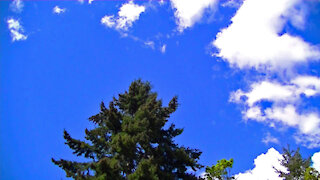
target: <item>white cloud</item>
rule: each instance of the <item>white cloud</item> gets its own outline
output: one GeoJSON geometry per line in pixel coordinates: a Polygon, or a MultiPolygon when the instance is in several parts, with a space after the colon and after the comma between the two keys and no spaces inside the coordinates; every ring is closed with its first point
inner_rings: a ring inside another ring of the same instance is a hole
{"type": "Polygon", "coordinates": [[[213,11],[217,2],[217,0],[171,0],[171,5],[174,10],[175,8],[175,10],[174,14],[176,18],[176,22],[178,26],[178,30],[181,32],[185,29],[193,26],[197,21],[201,20],[202,17],[206,9],[207,10],[213,11]]]}
{"type": "Polygon", "coordinates": [[[279,144],[280,143],[278,139],[275,137],[274,137],[269,133],[267,133],[266,138],[265,136],[262,140],[263,143],[267,145],[271,143],[275,144],[279,144]]]}
{"type": "Polygon", "coordinates": [[[145,11],[145,6],[141,6],[133,3],[133,1],[129,1],[131,2],[126,3],[121,6],[117,17],[113,16],[115,15],[106,16],[108,15],[104,16],[101,20],[101,23],[105,25],[110,28],[114,28],[117,30],[126,31],[134,24],[132,23],[139,19],[141,13],[145,11]]]}
{"type": "Polygon", "coordinates": [[[246,102],[249,106],[253,106],[256,102],[258,102],[262,100],[272,100],[276,101],[287,100],[292,97],[294,96],[294,87],[289,85],[288,86],[284,86],[279,83],[275,82],[266,81],[262,81],[262,82],[252,84],[251,87],[251,91],[246,93],[245,93],[241,90],[239,90],[233,94],[232,98],[237,101],[239,101],[241,97],[245,96],[247,98],[246,102]]]}
{"type": "Polygon", "coordinates": [[[12,39],[13,42],[16,41],[26,40],[27,38],[27,36],[23,34],[24,30],[19,21],[12,18],[11,18],[7,20],[8,28],[10,31],[10,32],[12,39]]]}
{"type": "Polygon", "coordinates": [[[286,167],[281,166],[279,159],[280,160],[283,158],[281,154],[273,148],[270,148],[267,152],[267,153],[259,155],[254,161],[254,163],[255,167],[251,170],[249,170],[244,173],[240,173],[234,176],[238,180],[282,180],[283,178],[278,177],[278,174],[276,173],[274,168],[275,168],[282,171],[286,171],[286,167]]]}
{"type": "Polygon", "coordinates": [[[318,153],[314,153],[311,159],[313,163],[312,166],[314,168],[318,171],[320,172],[320,152],[316,152],[318,153]]]}
{"type": "Polygon", "coordinates": [[[119,17],[122,17],[118,20],[120,20],[120,23],[118,22],[121,28],[123,28],[129,25],[130,27],[132,23],[133,22],[139,19],[140,14],[145,11],[145,7],[143,6],[138,5],[133,3],[133,1],[129,1],[131,2],[122,5],[119,12],[118,13],[119,17]]]}
{"type": "Polygon", "coordinates": [[[165,53],[166,51],[166,49],[167,45],[165,44],[160,47],[160,51],[161,53],[165,53]]]}
{"type": "Polygon", "coordinates": [[[67,10],[64,8],[60,8],[59,6],[55,6],[53,9],[53,13],[58,14],[63,13],[67,10]]]}
{"type": "Polygon", "coordinates": [[[231,95],[231,100],[233,101],[240,102],[242,97],[246,97],[247,99],[245,101],[248,106],[252,107],[256,103],[263,100],[267,100],[279,103],[282,102],[291,102],[296,101],[301,98],[299,97],[303,94],[308,97],[314,96],[320,94],[320,78],[312,76],[298,76],[292,80],[288,83],[282,84],[279,82],[271,81],[267,80],[255,83],[252,84],[249,92],[243,92],[242,90],[238,90],[231,95]]]}
{"type": "Polygon", "coordinates": [[[248,92],[243,92],[242,90],[238,90],[234,93],[232,93],[231,100],[237,102],[241,101],[241,97],[246,97],[246,104],[251,107],[256,103],[262,100],[267,100],[275,102],[290,102],[297,101],[300,97],[303,94],[308,97],[314,96],[320,94],[320,79],[316,77],[312,76],[298,76],[286,84],[282,84],[279,82],[271,81],[267,80],[251,84],[250,91],[248,92]]]}
{"type": "Polygon", "coordinates": [[[303,10],[297,8],[302,4],[302,0],[246,0],[238,10],[235,15],[231,20],[232,22],[227,28],[223,29],[217,34],[216,39],[213,41],[213,45],[218,49],[218,53],[214,55],[222,58],[227,61],[233,66],[241,68],[249,68],[253,67],[259,70],[271,70],[286,69],[291,67],[297,63],[302,63],[311,60],[318,60],[320,56],[319,48],[306,42],[300,37],[291,35],[286,32],[282,34],[285,24],[290,21],[291,23],[299,28],[304,24],[304,15],[303,10]]]}
{"type": "Polygon", "coordinates": [[[284,127],[292,127],[297,129],[297,133],[295,137],[296,141],[307,147],[311,148],[320,146],[320,117],[316,110],[309,111],[303,110],[302,111],[298,109],[303,97],[308,98],[319,95],[320,93],[320,79],[312,76],[299,76],[287,83],[283,83],[266,80],[252,84],[247,92],[240,90],[232,93],[230,99],[233,102],[245,104],[245,108],[242,113],[245,120],[253,120],[266,123],[273,127],[280,125],[284,127]],[[271,107],[264,107],[260,104],[263,102],[267,102],[271,103],[271,107]]]}
{"type": "Polygon", "coordinates": [[[90,4],[95,0],[88,0],[88,4],[90,4]]]}
{"type": "Polygon", "coordinates": [[[24,5],[22,1],[23,0],[13,0],[11,4],[10,5],[10,9],[14,12],[18,13],[22,12],[24,5]]]}

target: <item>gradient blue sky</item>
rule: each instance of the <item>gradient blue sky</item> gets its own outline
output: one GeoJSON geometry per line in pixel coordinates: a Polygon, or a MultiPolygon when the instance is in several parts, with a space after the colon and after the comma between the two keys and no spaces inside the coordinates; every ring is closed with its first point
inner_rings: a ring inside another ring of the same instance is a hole
{"type": "MultiPolygon", "coordinates": [[[[93,1],[90,5],[86,0],[82,3],[77,1],[22,1],[23,7],[14,7],[11,1],[0,1],[0,84],[0,179],[65,179],[65,173],[51,162],[51,157],[73,160],[77,159],[64,143],[62,135],[64,128],[74,137],[83,138],[85,127],[92,127],[87,118],[99,111],[99,103],[103,101],[108,102],[114,96],[125,91],[131,81],[140,78],[151,83],[165,103],[176,94],[179,98],[180,107],[170,120],[186,131],[176,139],[177,143],[203,150],[200,162],[205,165],[211,165],[221,158],[234,158],[235,163],[232,173],[239,173],[254,168],[253,160],[273,147],[280,152],[282,147],[290,144],[292,148],[300,146],[303,156],[310,156],[319,151],[318,115],[320,102],[318,83],[313,81],[307,90],[315,90],[314,96],[310,97],[304,93],[298,93],[301,84],[294,84],[292,79],[302,76],[311,76],[315,79],[320,76],[319,52],[320,36],[320,1],[297,1],[293,7],[299,9],[285,18],[276,35],[280,36],[287,33],[314,47],[311,53],[299,58],[299,63],[289,61],[296,55],[292,46],[261,54],[261,61],[257,61],[245,52],[226,48],[239,43],[240,39],[235,39],[231,42],[221,38],[221,46],[212,44],[221,30],[232,24],[231,19],[242,7],[242,2],[234,1],[228,4],[224,1],[202,0],[204,2],[215,2],[209,7],[205,6],[196,13],[199,17],[191,16],[191,24],[183,24],[181,19],[189,17],[179,16],[177,12],[184,8],[174,3],[180,0],[171,0],[162,4],[157,1],[134,1],[134,3],[146,8],[127,30],[108,27],[100,22],[105,15],[112,15],[116,18],[120,7],[129,1],[93,1]],[[275,96],[255,102],[263,110],[272,107],[283,108],[288,104],[296,108],[297,123],[285,123],[287,119],[264,114],[265,119],[258,121],[262,117],[246,118],[243,113],[251,107],[247,104],[250,94],[242,95],[239,100],[230,100],[233,94],[239,89],[244,93],[254,89],[252,84],[260,85],[263,81],[285,86],[296,94],[278,102],[275,96]],[[20,29],[15,29],[25,36],[25,39],[13,40],[12,30],[9,26],[9,20],[19,21],[20,29]],[[303,123],[307,114],[313,114],[315,120],[311,122],[312,132],[304,129],[303,123]],[[310,142],[305,143],[297,141],[297,136],[306,136],[311,138],[310,142]],[[55,5],[66,10],[59,14],[52,12],[55,5]],[[280,60],[271,55],[272,54],[281,56],[280,60]],[[243,53],[246,58],[236,57],[243,53]],[[285,52],[285,48],[289,51],[292,57],[285,52]]],[[[242,42],[243,46],[252,42],[252,54],[264,48],[277,46],[273,41],[258,43],[250,38],[242,42]]],[[[260,24],[249,21],[248,31],[258,32],[260,24]]],[[[266,19],[257,19],[257,22],[264,22],[266,19]]],[[[245,21],[244,17],[239,19],[234,21],[245,21]]],[[[247,6],[254,0],[247,0],[247,6]]],[[[291,8],[284,5],[278,7],[291,8]]]]}

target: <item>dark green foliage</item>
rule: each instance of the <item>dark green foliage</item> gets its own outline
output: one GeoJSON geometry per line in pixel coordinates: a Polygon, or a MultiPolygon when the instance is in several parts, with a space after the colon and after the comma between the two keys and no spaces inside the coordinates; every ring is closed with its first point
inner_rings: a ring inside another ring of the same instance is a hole
{"type": "Polygon", "coordinates": [[[290,150],[289,145],[287,148],[283,148],[283,155],[282,153],[283,159],[279,161],[281,165],[287,168],[287,171],[276,170],[277,173],[279,173],[279,177],[283,177],[287,180],[313,180],[320,179],[319,173],[313,168],[311,166],[311,159],[309,158],[306,159],[301,156],[299,148],[295,151],[294,150],[290,150]]]}
{"type": "Polygon", "coordinates": [[[206,179],[211,180],[216,180],[214,179],[223,180],[230,180],[235,178],[231,176],[230,175],[230,169],[232,168],[233,164],[233,159],[228,160],[224,159],[220,160],[219,159],[216,165],[212,165],[212,167],[207,166],[205,171],[206,173],[205,175],[206,179]]]}
{"type": "Polygon", "coordinates": [[[137,80],[130,85],[129,90],[110,101],[108,109],[102,101],[100,108],[100,113],[89,118],[96,126],[91,130],[85,129],[85,139],[88,141],[83,141],[74,139],[64,130],[64,136],[66,143],[73,151],[77,156],[83,156],[92,160],[86,163],[74,162],[63,160],[56,160],[52,159],[53,163],[59,166],[66,172],[66,176],[76,179],[110,179],[114,180],[127,179],[144,179],[148,180],[169,179],[197,179],[196,175],[187,173],[188,168],[196,170],[202,167],[198,162],[201,152],[196,149],[185,148],[174,143],[173,138],[181,134],[184,129],[178,129],[172,124],[167,128],[163,128],[171,114],[176,111],[178,104],[177,97],[172,98],[167,108],[162,106],[162,101],[157,99],[157,94],[151,91],[150,83],[137,80]]]}

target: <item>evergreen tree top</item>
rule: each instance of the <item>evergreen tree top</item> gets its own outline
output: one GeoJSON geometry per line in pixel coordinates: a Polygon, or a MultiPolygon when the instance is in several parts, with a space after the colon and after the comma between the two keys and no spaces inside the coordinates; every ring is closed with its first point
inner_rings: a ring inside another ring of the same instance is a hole
{"type": "Polygon", "coordinates": [[[102,102],[100,106],[100,112],[88,119],[96,125],[92,130],[85,129],[85,141],[73,139],[67,131],[64,131],[64,138],[67,144],[77,156],[83,156],[92,160],[89,162],[74,162],[61,159],[61,160],[52,159],[53,163],[59,166],[66,172],[66,176],[76,179],[169,179],[198,179],[195,175],[187,172],[190,169],[196,170],[202,167],[198,162],[201,152],[198,150],[180,146],[173,141],[173,138],[181,134],[184,129],[175,128],[175,124],[171,124],[168,128],[164,127],[173,112],[175,112],[178,106],[177,97],[173,97],[166,108],[162,106],[162,101],[157,98],[157,93],[151,91],[151,86],[149,82],[144,82],[140,80],[136,80],[130,84],[129,90],[119,95],[110,102],[108,107],[102,102]]]}

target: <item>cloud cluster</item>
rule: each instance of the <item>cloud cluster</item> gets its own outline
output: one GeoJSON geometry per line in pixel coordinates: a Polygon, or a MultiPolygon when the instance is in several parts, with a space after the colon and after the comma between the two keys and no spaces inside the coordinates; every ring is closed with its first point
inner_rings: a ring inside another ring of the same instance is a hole
{"type": "Polygon", "coordinates": [[[27,38],[27,36],[23,34],[24,30],[19,21],[15,19],[11,18],[7,20],[8,29],[9,29],[12,39],[13,42],[16,41],[26,40],[27,38]]]}
{"type": "Polygon", "coordinates": [[[254,68],[258,70],[267,69],[276,70],[291,67],[297,63],[302,63],[311,60],[318,60],[320,56],[320,52],[318,47],[314,46],[309,43],[304,41],[301,37],[294,36],[286,32],[283,33],[285,24],[289,22],[300,29],[304,22],[304,15],[303,8],[297,8],[301,4],[301,0],[246,0],[238,10],[235,15],[231,20],[232,22],[227,28],[223,29],[217,34],[213,44],[219,51],[215,55],[222,58],[234,66],[241,68],[254,68]]]}
{"type": "Polygon", "coordinates": [[[298,129],[297,135],[295,137],[297,141],[310,148],[316,147],[320,147],[320,118],[318,114],[315,110],[309,110],[307,111],[299,110],[299,107],[303,99],[307,99],[320,95],[320,79],[312,76],[299,76],[287,83],[283,83],[267,80],[262,81],[251,84],[250,89],[245,93],[242,89],[232,93],[230,100],[233,102],[244,104],[246,108],[242,111],[244,119],[253,120],[266,123],[272,127],[277,127],[277,125],[288,127],[293,127],[298,129]],[[266,107],[261,104],[265,102],[271,103],[271,106],[266,107]]]}
{"type": "Polygon", "coordinates": [[[174,10],[175,8],[175,10],[174,14],[176,18],[176,22],[178,26],[178,31],[182,32],[185,29],[193,26],[197,21],[201,20],[202,17],[205,11],[206,10],[213,11],[217,2],[217,0],[171,0],[171,5],[174,10]]]}
{"type": "Polygon", "coordinates": [[[133,24],[133,22],[137,21],[139,18],[141,13],[145,12],[145,6],[134,4],[133,1],[131,1],[129,2],[124,4],[120,7],[117,18],[113,15],[109,15],[104,16],[101,20],[101,23],[105,25],[106,27],[113,28],[117,30],[123,31],[127,31],[133,24]]]}
{"type": "MultiPolygon", "coordinates": [[[[275,128],[282,128],[291,127],[297,130],[294,136],[296,142],[308,147],[312,148],[320,146],[320,117],[316,109],[306,108],[302,106],[303,102],[320,94],[320,80],[318,77],[286,73],[292,71],[295,66],[307,62],[320,59],[320,48],[305,41],[301,37],[295,36],[286,32],[285,27],[289,22],[294,27],[302,30],[305,22],[305,11],[302,0],[245,0],[231,20],[231,24],[219,32],[212,44],[219,50],[214,55],[223,59],[229,63],[232,67],[236,67],[245,70],[254,68],[258,73],[263,72],[267,76],[262,80],[249,84],[249,89],[245,91],[241,90],[231,93],[230,101],[244,105],[243,116],[244,120],[252,120],[264,123],[275,128]],[[276,80],[267,77],[274,77],[274,74],[284,76],[280,79],[276,80]]],[[[270,134],[261,142],[268,143],[272,142],[277,143],[277,139],[272,139],[270,134]]]]}

